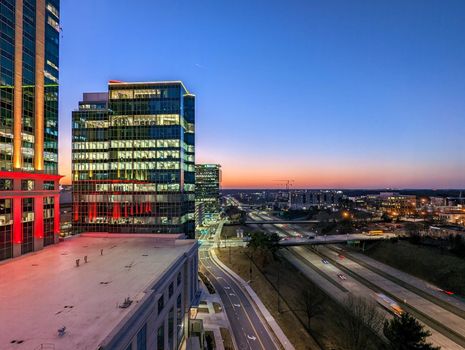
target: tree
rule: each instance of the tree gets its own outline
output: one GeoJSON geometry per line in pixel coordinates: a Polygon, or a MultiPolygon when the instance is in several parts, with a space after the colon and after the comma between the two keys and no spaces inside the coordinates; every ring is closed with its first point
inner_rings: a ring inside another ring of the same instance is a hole
{"type": "Polygon", "coordinates": [[[229,219],[231,223],[235,223],[244,224],[246,219],[246,212],[242,210],[235,206],[229,206],[225,208],[225,214],[229,219]]]}
{"type": "Polygon", "coordinates": [[[385,212],[384,211],[381,217],[381,218],[384,222],[388,223],[392,222],[392,218],[385,212]]]}
{"type": "Polygon", "coordinates": [[[409,235],[409,239],[411,243],[415,244],[419,244],[421,241],[420,232],[421,226],[416,223],[412,222],[408,222],[404,224],[404,226],[405,232],[409,235]]]}
{"type": "Polygon", "coordinates": [[[383,329],[383,333],[390,343],[390,348],[393,350],[439,350],[441,347],[435,347],[430,343],[426,343],[426,338],[432,334],[429,331],[425,330],[423,326],[413,317],[409,313],[405,313],[400,317],[395,317],[389,321],[385,321],[383,329]]]}
{"type": "Polygon", "coordinates": [[[342,338],[346,349],[355,350],[363,350],[367,349],[368,341],[371,334],[380,334],[383,324],[383,315],[378,310],[377,306],[373,303],[361,297],[357,297],[350,294],[344,303],[345,314],[340,317],[337,322],[344,331],[342,338]]]}
{"type": "Polygon", "coordinates": [[[310,331],[311,327],[311,319],[319,315],[323,312],[322,305],[324,297],[318,289],[314,286],[310,289],[306,289],[302,291],[301,296],[299,302],[301,309],[305,314],[307,321],[307,330],[310,331]]]}
{"type": "Polygon", "coordinates": [[[280,240],[279,234],[272,232],[274,233],[267,233],[259,231],[249,233],[249,240],[246,246],[252,250],[253,256],[258,251],[262,255],[263,259],[262,263],[268,262],[267,256],[270,255],[274,258],[276,252],[279,248],[278,244],[280,240]]]}

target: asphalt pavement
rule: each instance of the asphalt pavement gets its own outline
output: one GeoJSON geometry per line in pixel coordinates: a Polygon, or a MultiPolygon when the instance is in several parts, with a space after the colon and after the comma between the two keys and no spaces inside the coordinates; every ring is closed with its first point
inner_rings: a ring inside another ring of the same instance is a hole
{"type": "Polygon", "coordinates": [[[210,252],[211,244],[204,242],[199,251],[199,256],[202,269],[207,277],[214,286],[222,301],[228,318],[230,322],[233,335],[236,345],[239,350],[252,349],[262,349],[266,350],[271,349],[279,349],[273,337],[260,317],[250,300],[243,291],[240,285],[213,260],[210,252]]]}

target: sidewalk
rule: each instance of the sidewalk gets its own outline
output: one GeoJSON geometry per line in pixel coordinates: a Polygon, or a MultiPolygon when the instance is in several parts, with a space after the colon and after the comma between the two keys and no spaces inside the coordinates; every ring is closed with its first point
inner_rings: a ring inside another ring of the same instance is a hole
{"type": "Polygon", "coordinates": [[[213,249],[211,251],[212,257],[216,263],[235,279],[243,288],[247,293],[259,310],[261,315],[265,320],[277,339],[281,344],[284,349],[289,350],[295,350],[295,349],[274,318],[266,308],[260,299],[256,294],[252,288],[238,275],[228,267],[220,261],[213,249]]]}
{"type": "Polygon", "coordinates": [[[231,331],[229,321],[224,311],[224,307],[222,303],[221,299],[218,294],[210,294],[206,288],[200,280],[201,289],[200,287],[202,293],[200,297],[200,301],[207,304],[201,304],[201,308],[208,308],[208,313],[198,312],[197,318],[203,320],[204,331],[213,331],[216,346],[216,350],[224,350],[223,340],[221,335],[220,328],[227,328],[231,334],[231,331]],[[216,313],[214,308],[213,303],[218,303],[223,311],[216,313]]]}

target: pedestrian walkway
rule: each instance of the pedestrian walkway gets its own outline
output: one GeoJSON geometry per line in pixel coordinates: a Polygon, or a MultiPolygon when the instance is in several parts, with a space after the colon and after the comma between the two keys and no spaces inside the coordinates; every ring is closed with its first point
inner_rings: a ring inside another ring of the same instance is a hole
{"type": "Polygon", "coordinates": [[[201,303],[200,308],[207,308],[209,313],[202,312],[198,312],[197,319],[201,319],[203,322],[204,331],[212,331],[214,335],[215,342],[217,350],[225,350],[223,343],[223,340],[221,335],[220,328],[226,328],[231,332],[229,321],[224,311],[223,312],[224,308],[221,299],[218,294],[210,294],[207,289],[201,281],[200,284],[200,288],[201,292],[200,301],[201,303]],[[217,313],[214,307],[214,302],[221,306],[221,311],[217,313]]]}

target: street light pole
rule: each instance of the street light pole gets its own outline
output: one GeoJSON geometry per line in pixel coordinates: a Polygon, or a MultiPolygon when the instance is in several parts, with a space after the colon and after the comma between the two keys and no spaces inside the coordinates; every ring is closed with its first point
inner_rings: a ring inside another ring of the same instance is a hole
{"type": "Polygon", "coordinates": [[[279,314],[280,312],[280,266],[278,263],[277,285],[277,308],[279,314]]]}

